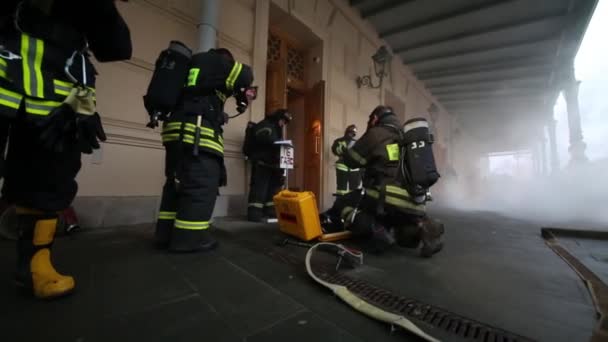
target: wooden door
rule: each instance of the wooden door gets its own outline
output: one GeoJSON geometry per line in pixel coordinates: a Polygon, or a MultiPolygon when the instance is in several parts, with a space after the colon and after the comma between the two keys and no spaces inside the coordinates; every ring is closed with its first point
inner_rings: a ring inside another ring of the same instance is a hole
{"type": "Polygon", "coordinates": [[[319,207],[321,204],[322,164],[323,144],[323,140],[324,106],[324,97],[325,85],[324,81],[320,81],[307,92],[306,97],[306,123],[305,152],[306,156],[304,160],[304,189],[311,191],[315,194],[319,207]]]}
{"type": "Polygon", "coordinates": [[[266,96],[266,113],[270,113],[278,109],[287,108],[287,65],[285,59],[280,59],[267,65],[266,96]]]}

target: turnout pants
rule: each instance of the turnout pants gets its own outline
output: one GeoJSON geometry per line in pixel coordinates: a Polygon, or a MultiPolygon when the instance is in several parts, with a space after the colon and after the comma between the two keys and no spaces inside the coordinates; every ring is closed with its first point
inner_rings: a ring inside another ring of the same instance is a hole
{"type": "Polygon", "coordinates": [[[251,220],[261,220],[264,216],[269,217],[276,217],[276,212],[274,207],[273,196],[279,192],[284,182],[283,170],[258,163],[253,163],[250,183],[250,187],[248,205],[248,218],[251,220]]]}
{"type": "Polygon", "coordinates": [[[59,212],[69,207],[76,195],[78,188],[76,177],[81,167],[81,153],[76,147],[59,153],[46,150],[39,141],[40,131],[36,125],[26,120],[24,113],[20,114],[11,124],[6,161],[4,168],[4,183],[2,191],[3,199],[11,204],[44,212],[59,212]]]}
{"type": "Polygon", "coordinates": [[[350,169],[343,164],[336,164],[336,176],[337,188],[336,195],[340,196],[348,193],[356,189],[360,188],[361,182],[361,175],[359,169],[350,169]]]}
{"type": "Polygon", "coordinates": [[[345,228],[351,231],[355,237],[365,240],[371,239],[375,228],[381,226],[394,232],[397,243],[403,247],[412,248],[416,248],[419,244],[421,240],[421,229],[419,223],[421,216],[406,214],[387,205],[385,215],[377,215],[377,200],[368,196],[364,196],[360,191],[354,191],[342,196],[338,197],[328,214],[332,216],[334,221],[338,216],[343,220],[345,228]]]}
{"type": "Polygon", "coordinates": [[[219,188],[222,172],[222,158],[202,151],[196,157],[192,153],[192,145],[183,144],[179,142],[169,142],[164,145],[166,149],[165,170],[166,181],[164,185],[156,231],[156,240],[159,247],[167,246],[170,250],[179,251],[190,251],[198,249],[202,245],[210,243],[208,231],[219,188]]]}
{"type": "Polygon", "coordinates": [[[72,292],[75,286],[74,278],[57,273],[51,261],[51,251],[57,227],[58,213],[68,208],[75,197],[78,189],[76,177],[81,167],[81,153],[75,146],[60,153],[49,151],[45,149],[39,139],[41,132],[35,124],[28,120],[22,109],[14,120],[1,119],[0,143],[4,160],[4,149],[8,136],[8,151],[2,165],[4,181],[2,192],[3,199],[6,203],[17,206],[17,227],[18,231],[16,284],[31,291],[36,297],[48,299],[65,295],[72,292]]]}

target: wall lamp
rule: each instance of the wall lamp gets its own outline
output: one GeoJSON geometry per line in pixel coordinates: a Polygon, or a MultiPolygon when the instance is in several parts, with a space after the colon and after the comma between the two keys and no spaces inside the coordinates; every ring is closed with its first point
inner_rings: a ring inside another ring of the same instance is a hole
{"type": "Polygon", "coordinates": [[[388,76],[388,68],[390,64],[392,57],[388,50],[385,46],[381,46],[377,51],[372,57],[374,65],[374,72],[379,81],[378,85],[374,85],[372,81],[371,75],[358,76],[356,80],[358,88],[365,86],[371,88],[379,88],[382,86],[383,78],[388,76]]]}

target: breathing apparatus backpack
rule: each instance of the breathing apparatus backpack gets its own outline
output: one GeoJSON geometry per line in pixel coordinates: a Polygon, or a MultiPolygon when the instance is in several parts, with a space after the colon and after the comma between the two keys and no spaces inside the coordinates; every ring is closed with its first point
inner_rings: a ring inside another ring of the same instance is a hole
{"type": "Polygon", "coordinates": [[[161,52],[156,61],[154,71],[146,93],[143,97],[145,107],[150,117],[150,122],[146,125],[151,128],[158,127],[158,120],[164,120],[167,116],[174,108],[178,101],[182,90],[187,79],[190,62],[192,55],[192,50],[180,41],[174,40],[170,42],[169,47],[161,52]]]}
{"type": "Polygon", "coordinates": [[[424,203],[429,188],[437,182],[440,176],[436,167],[432,146],[434,139],[429,127],[428,121],[423,118],[414,118],[405,122],[400,132],[401,141],[400,144],[400,151],[399,170],[397,182],[407,190],[416,202],[424,203]]]}
{"type": "Polygon", "coordinates": [[[254,146],[254,138],[256,123],[252,121],[249,121],[246,128],[244,142],[243,141],[242,151],[246,158],[247,159],[251,158],[251,154],[253,151],[255,147],[254,146]]]}

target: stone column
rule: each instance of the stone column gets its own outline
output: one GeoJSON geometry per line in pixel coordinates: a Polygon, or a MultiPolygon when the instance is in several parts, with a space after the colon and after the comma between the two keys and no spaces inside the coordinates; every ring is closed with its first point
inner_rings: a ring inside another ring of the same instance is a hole
{"type": "Polygon", "coordinates": [[[570,163],[573,164],[584,162],[588,160],[585,153],[586,145],[583,140],[583,136],[582,131],[578,99],[578,93],[580,82],[574,78],[574,71],[572,68],[564,81],[564,96],[567,104],[569,133],[569,141],[570,143],[569,150],[571,158],[570,163]]]}
{"type": "Polygon", "coordinates": [[[550,157],[551,173],[556,173],[559,169],[559,158],[557,150],[556,137],[556,121],[553,117],[553,115],[551,115],[547,123],[547,128],[549,140],[550,147],[549,154],[550,152],[550,157]]]}

